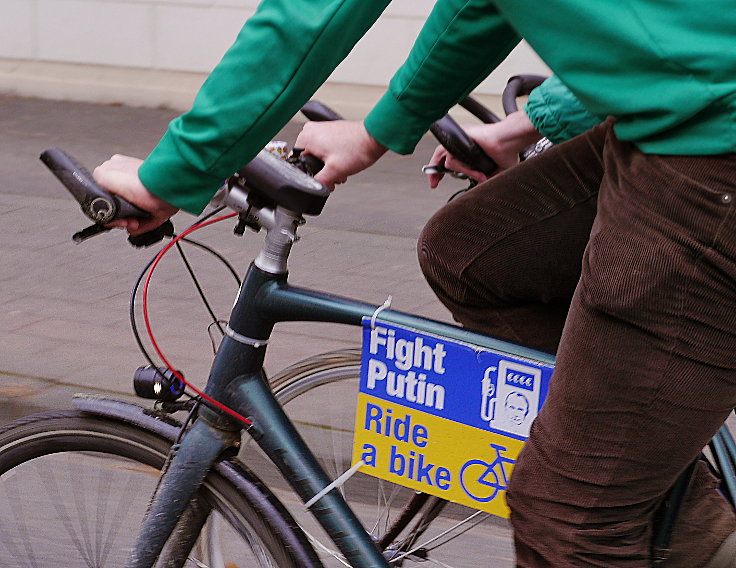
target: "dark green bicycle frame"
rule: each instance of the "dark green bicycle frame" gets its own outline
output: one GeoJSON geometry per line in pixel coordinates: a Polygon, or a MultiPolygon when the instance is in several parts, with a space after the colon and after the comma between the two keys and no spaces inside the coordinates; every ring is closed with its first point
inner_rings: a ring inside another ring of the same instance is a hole
{"type": "MultiPolygon", "coordinates": [[[[246,277],[231,315],[228,333],[217,352],[205,392],[252,421],[248,431],[279,469],[303,501],[307,501],[332,483],[273,396],[262,368],[267,343],[275,323],[289,321],[316,321],[361,326],[363,318],[376,314],[377,306],[341,297],[290,286],[285,274],[269,274],[252,265],[246,277]]],[[[149,568],[154,563],[177,521],[217,456],[239,438],[243,425],[208,408],[203,408],[197,421],[185,437],[160,485],[143,526],[128,568],[149,568]]],[[[312,505],[311,510],[353,568],[388,568],[388,563],[337,490],[333,489],[312,505]]],[[[554,356],[517,345],[501,341],[454,326],[387,309],[380,312],[381,320],[544,363],[554,363],[554,356]]],[[[182,547],[191,547],[198,534],[183,535],[177,532],[182,547]]]]}

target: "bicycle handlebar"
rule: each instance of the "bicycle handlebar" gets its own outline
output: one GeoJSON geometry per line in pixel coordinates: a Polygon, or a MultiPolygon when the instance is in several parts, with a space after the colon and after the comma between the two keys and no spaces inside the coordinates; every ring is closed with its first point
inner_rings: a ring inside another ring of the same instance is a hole
{"type": "Polygon", "coordinates": [[[326,105],[316,100],[311,100],[305,103],[301,109],[302,114],[311,121],[324,121],[343,120],[342,116],[326,105]]]}
{"type": "Polygon", "coordinates": [[[502,119],[472,96],[467,96],[457,104],[486,124],[501,122],[502,119]]]}
{"type": "Polygon", "coordinates": [[[451,116],[447,115],[430,126],[430,131],[438,140],[453,156],[472,168],[489,176],[498,169],[498,165],[485,152],[460,126],[451,116]]]}
{"type": "MultiPolygon", "coordinates": [[[[56,148],[49,148],[40,155],[41,160],[77,200],[84,214],[93,221],[93,225],[74,234],[73,239],[77,244],[95,235],[109,230],[105,225],[117,219],[132,217],[143,219],[149,218],[150,214],[125,199],[102,188],[93,178],[89,171],[63,150],[56,148]]],[[[139,247],[149,246],[160,241],[166,236],[172,236],[174,232],[173,226],[169,220],[157,228],[142,234],[128,237],[129,242],[134,246],[139,247]]]]}
{"type": "MultiPolygon", "coordinates": [[[[494,172],[498,166],[483,150],[451,117],[448,115],[433,124],[430,130],[444,147],[457,158],[469,166],[488,175],[494,172]]],[[[302,107],[301,111],[309,120],[319,121],[343,120],[342,116],[326,105],[316,100],[311,100],[302,107]]],[[[488,121],[494,122],[500,120],[497,116],[468,96],[461,104],[470,106],[475,112],[480,113],[488,121]]],[[[311,162],[306,165],[308,173],[314,174],[323,167],[322,162],[310,155],[305,155],[300,158],[305,161],[310,160],[316,161],[317,170],[311,162]]]]}
{"type": "MultiPolygon", "coordinates": [[[[312,156],[294,156],[289,163],[266,151],[262,151],[248,164],[237,173],[237,178],[275,206],[281,206],[297,214],[319,215],[330,193],[328,189],[311,177],[323,167],[322,162],[312,156]]],[[[93,178],[90,172],[64,151],[58,148],[49,148],[41,154],[40,159],[76,199],[85,215],[94,223],[73,236],[74,242],[79,243],[93,236],[109,230],[105,225],[117,219],[131,217],[146,219],[150,214],[121,197],[102,188],[93,178]]],[[[173,236],[174,230],[171,222],[167,221],[159,227],[141,235],[127,237],[129,242],[136,247],[149,246],[158,242],[166,236],[173,236]]]]}
{"type": "Polygon", "coordinates": [[[75,159],[59,148],[51,148],[44,151],[40,156],[41,160],[69,191],[79,203],[86,216],[96,224],[103,225],[120,218],[133,217],[144,219],[150,217],[149,213],[132,204],[126,200],[103,189],[93,178],[89,171],[78,163],[75,159]]]}
{"type": "Polygon", "coordinates": [[[324,162],[315,156],[310,154],[301,155],[303,148],[294,148],[293,151],[294,155],[294,159],[299,162],[295,164],[300,169],[312,177],[324,168],[324,162]]]}
{"type": "Polygon", "coordinates": [[[521,96],[529,95],[533,89],[542,84],[548,78],[543,76],[526,74],[527,75],[518,75],[510,78],[502,94],[502,103],[504,112],[508,115],[514,112],[518,111],[517,98],[521,96]]]}
{"type": "MultiPolygon", "coordinates": [[[[505,113],[508,115],[514,112],[518,111],[517,99],[522,96],[529,95],[531,91],[543,83],[548,77],[537,75],[518,75],[510,78],[502,94],[502,103],[505,113]]],[[[523,161],[538,155],[547,150],[552,144],[547,138],[543,138],[537,142],[527,147],[520,152],[520,160],[523,161]]]]}
{"type": "MultiPolygon", "coordinates": [[[[320,101],[314,100],[310,100],[301,107],[301,112],[308,120],[317,122],[343,120],[344,118],[338,113],[320,101]]],[[[310,154],[301,154],[303,148],[294,148],[293,153],[300,163],[296,164],[301,169],[310,175],[314,176],[324,167],[324,163],[318,158],[310,154]]]]}

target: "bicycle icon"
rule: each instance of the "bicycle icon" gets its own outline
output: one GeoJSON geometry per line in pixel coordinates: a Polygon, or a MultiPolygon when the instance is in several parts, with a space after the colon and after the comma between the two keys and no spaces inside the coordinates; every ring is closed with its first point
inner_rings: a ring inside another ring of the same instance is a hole
{"type": "Polygon", "coordinates": [[[513,464],[517,461],[506,457],[501,454],[508,448],[497,444],[489,444],[496,452],[496,458],[490,462],[479,459],[470,460],[463,465],[460,471],[460,483],[466,494],[474,500],[481,503],[486,503],[493,500],[501,490],[506,490],[508,486],[507,464],[513,464]]]}

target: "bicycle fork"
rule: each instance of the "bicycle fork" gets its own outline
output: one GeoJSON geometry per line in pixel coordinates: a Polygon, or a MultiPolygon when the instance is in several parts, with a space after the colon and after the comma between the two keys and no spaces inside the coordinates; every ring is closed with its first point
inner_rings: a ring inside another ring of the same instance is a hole
{"type": "MultiPolygon", "coordinates": [[[[247,416],[253,420],[253,427],[248,431],[254,439],[279,469],[305,504],[332,482],[321,467],[275,399],[264,377],[259,374],[238,377],[229,387],[231,400],[246,400],[247,416]]],[[[346,503],[337,488],[333,488],[310,506],[310,510],[333,540],[351,566],[358,568],[388,568],[388,563],[356,516],[346,503]]]]}
{"type": "Polygon", "coordinates": [[[197,504],[192,500],[212,465],[219,455],[239,438],[239,432],[228,431],[211,426],[206,420],[200,419],[195,422],[162,478],[149,506],[135,545],[125,568],[149,568],[156,562],[164,546],[180,520],[190,525],[182,528],[176,534],[180,541],[170,548],[174,557],[179,559],[173,566],[183,565],[199,533],[195,528],[202,525],[201,513],[197,513],[197,504]],[[186,510],[191,505],[194,509],[186,510]]]}
{"type": "MultiPolygon", "coordinates": [[[[326,488],[331,481],[276,400],[262,371],[265,348],[273,325],[271,317],[259,308],[257,298],[262,286],[275,278],[256,270],[251,270],[242,286],[241,292],[231,315],[230,326],[217,352],[205,393],[251,420],[248,432],[277,466],[299,496],[306,502],[326,488]]],[[[243,425],[206,407],[200,410],[199,418],[183,439],[180,448],[171,461],[154,496],[126,568],[150,568],[161,553],[162,549],[215,460],[239,438],[243,425]]],[[[389,568],[388,563],[337,489],[332,488],[309,508],[354,568],[389,568]]],[[[171,543],[189,551],[197,536],[195,520],[183,543],[171,543]]],[[[183,558],[178,551],[174,558],[183,558]]]]}
{"type": "MultiPolygon", "coordinates": [[[[151,503],[132,554],[125,568],[149,568],[156,562],[163,548],[189,504],[215,460],[238,438],[239,432],[222,430],[201,417],[186,435],[178,451],[172,460],[151,503]]],[[[224,397],[231,406],[247,412],[254,425],[249,431],[255,440],[280,469],[300,497],[306,502],[328,485],[330,481],[274,398],[266,381],[260,372],[237,377],[228,388],[229,396],[224,397]],[[235,400],[248,400],[247,404],[234,404],[235,400]]],[[[387,562],[368,534],[345,502],[337,489],[332,489],[311,506],[311,510],[351,564],[357,567],[389,568],[387,562]]],[[[184,562],[199,533],[203,519],[198,519],[195,513],[191,526],[174,533],[179,542],[169,544],[166,551],[173,555],[166,558],[176,566],[184,562]]]]}

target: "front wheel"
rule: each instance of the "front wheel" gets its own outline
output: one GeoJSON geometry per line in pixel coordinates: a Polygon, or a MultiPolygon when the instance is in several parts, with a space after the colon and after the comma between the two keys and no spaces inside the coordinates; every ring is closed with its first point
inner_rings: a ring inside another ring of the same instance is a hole
{"type": "MultiPolygon", "coordinates": [[[[171,445],[169,441],[138,427],[73,411],[42,414],[21,419],[0,429],[0,565],[45,568],[68,566],[92,568],[124,566],[171,445]]],[[[175,540],[189,534],[200,535],[191,550],[182,551],[168,542],[165,554],[169,560],[160,559],[156,567],[173,566],[224,568],[253,567],[300,567],[293,540],[288,544],[283,541],[291,529],[265,491],[235,471],[216,464],[183,517],[189,523],[188,528],[180,521],[175,540]]]]}

